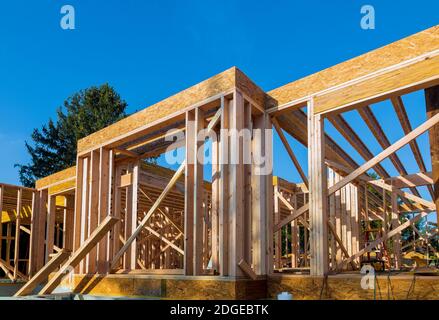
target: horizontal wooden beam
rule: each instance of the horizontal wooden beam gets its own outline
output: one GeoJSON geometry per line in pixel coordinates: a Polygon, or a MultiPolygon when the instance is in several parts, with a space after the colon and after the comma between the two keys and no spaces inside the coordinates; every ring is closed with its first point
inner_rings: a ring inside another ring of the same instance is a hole
{"type": "Polygon", "coordinates": [[[413,187],[420,186],[432,185],[433,184],[432,173],[430,172],[425,173],[421,172],[418,173],[400,176],[393,177],[383,180],[387,183],[398,189],[413,187]]]}
{"type": "Polygon", "coordinates": [[[378,163],[382,161],[390,155],[398,150],[414,139],[428,130],[439,122],[439,114],[437,114],[431,118],[415,129],[407,135],[399,140],[389,147],[370,160],[353,171],[340,181],[330,187],[328,191],[328,195],[332,194],[358,177],[363,174],[374,166],[378,163]]]}

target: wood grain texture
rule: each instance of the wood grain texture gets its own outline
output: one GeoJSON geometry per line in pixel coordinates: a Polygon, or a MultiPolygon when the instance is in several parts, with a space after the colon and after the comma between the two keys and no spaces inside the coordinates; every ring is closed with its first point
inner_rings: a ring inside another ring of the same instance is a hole
{"type": "Polygon", "coordinates": [[[39,190],[68,179],[76,177],[76,167],[74,166],[67,169],[58,172],[43,178],[36,181],[36,183],[35,187],[39,190]]]}
{"type": "Polygon", "coordinates": [[[257,86],[241,71],[237,67],[233,67],[193,86],[161,101],[134,114],[122,120],[78,141],[78,154],[104,144],[121,136],[129,133],[143,126],[165,118],[176,116],[181,112],[183,119],[185,110],[203,101],[219,94],[227,92],[235,88],[239,89],[245,94],[251,97],[263,107],[266,100],[270,100],[262,90],[257,86]]]}
{"type": "Polygon", "coordinates": [[[428,29],[357,57],[301,79],[292,82],[268,92],[269,95],[280,105],[312,95],[318,92],[366,75],[376,71],[402,62],[432,51],[439,49],[439,25],[428,29]]]}
{"type": "Polygon", "coordinates": [[[349,107],[359,107],[378,102],[395,95],[401,95],[416,90],[422,89],[439,83],[439,56],[438,56],[418,62],[359,82],[322,95],[315,96],[315,108],[314,113],[322,113],[331,111],[337,109],[349,107]]]}

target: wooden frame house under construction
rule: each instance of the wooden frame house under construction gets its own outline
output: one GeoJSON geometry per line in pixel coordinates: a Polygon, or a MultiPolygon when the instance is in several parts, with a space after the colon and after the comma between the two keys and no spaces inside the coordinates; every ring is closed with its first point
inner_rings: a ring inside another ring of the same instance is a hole
{"type": "Polygon", "coordinates": [[[392,298],[438,298],[439,278],[421,276],[414,287],[411,275],[405,271],[404,254],[426,238],[437,237],[437,222],[429,222],[435,231],[427,236],[416,229],[415,222],[437,211],[439,202],[439,25],[268,92],[262,90],[237,68],[231,68],[78,141],[77,166],[38,180],[34,189],[0,184],[1,239],[0,267],[8,278],[27,282],[15,295],[51,294],[58,285],[67,286],[75,292],[105,295],[134,295],[202,299],[225,298],[238,299],[272,297],[282,291],[291,291],[298,298],[323,298],[344,299],[373,298],[374,291],[362,289],[360,268],[373,252],[376,261],[383,261],[384,269],[399,272],[393,276],[376,276],[379,294],[388,297],[390,293],[387,281],[392,281],[392,298]],[[272,135],[278,135],[302,181],[293,182],[272,175],[273,159],[272,135]],[[404,135],[392,144],[375,115],[381,110],[370,106],[388,100],[396,114],[404,135]],[[416,112],[426,112],[426,121],[415,128],[405,108],[403,96],[416,91],[424,92],[426,106],[417,106],[416,112]],[[344,115],[349,112],[357,112],[382,150],[376,156],[344,115]],[[174,170],[146,163],[144,159],[183,149],[185,157],[174,170]],[[365,161],[359,164],[325,129],[332,125],[365,161]],[[410,174],[396,152],[405,146],[409,146],[419,170],[410,174]],[[425,133],[429,135],[431,168],[427,166],[416,138],[425,133]],[[295,139],[308,149],[307,172],[289,141],[295,139]],[[211,144],[211,179],[207,177],[202,159],[207,139],[211,144]],[[418,233],[410,243],[404,243],[401,234],[406,228],[418,233]],[[387,158],[399,175],[392,177],[380,163],[387,158]],[[420,196],[419,187],[426,187],[432,200],[420,196]]]}

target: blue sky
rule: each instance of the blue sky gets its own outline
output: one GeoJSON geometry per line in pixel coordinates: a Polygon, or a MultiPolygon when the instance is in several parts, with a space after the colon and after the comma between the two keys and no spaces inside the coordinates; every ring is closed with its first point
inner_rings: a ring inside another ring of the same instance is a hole
{"type": "MultiPolygon", "coordinates": [[[[129,104],[128,112],[135,112],[224,70],[236,65],[266,91],[438,24],[439,1],[432,1],[282,1],[117,1],[113,0],[75,1],[40,0],[36,1],[4,1],[0,6],[0,182],[19,184],[15,163],[26,163],[29,159],[24,147],[24,140],[29,138],[33,128],[40,127],[55,115],[56,110],[68,96],[83,88],[109,82],[129,104]],[[360,28],[360,7],[365,4],[373,5],[376,12],[376,30],[364,30],[360,28]],[[66,4],[74,5],[76,12],[76,30],[62,30],[59,25],[61,19],[60,8],[66,4]]],[[[377,117],[393,143],[404,134],[388,101],[372,107],[377,117]]],[[[275,136],[275,173],[293,181],[301,181],[279,141],[275,136]]],[[[414,128],[425,120],[425,105],[421,93],[416,93],[403,97],[414,128]]],[[[346,114],[374,154],[382,150],[356,112],[346,114]]],[[[409,149],[405,148],[398,153],[411,173],[419,171],[409,149]]],[[[329,124],[328,131],[360,163],[364,162],[329,124]]],[[[427,135],[418,138],[427,167],[431,169],[427,135]]],[[[300,159],[306,170],[306,149],[289,138],[300,159]]],[[[397,173],[387,159],[383,164],[392,175],[397,173]]]]}

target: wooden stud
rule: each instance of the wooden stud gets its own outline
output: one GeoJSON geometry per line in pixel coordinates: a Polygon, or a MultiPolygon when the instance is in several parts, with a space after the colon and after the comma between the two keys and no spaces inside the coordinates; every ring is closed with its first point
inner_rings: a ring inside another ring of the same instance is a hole
{"type": "Polygon", "coordinates": [[[50,259],[50,261],[42,268],[23,286],[14,294],[14,298],[15,297],[23,296],[31,294],[36,287],[44,281],[47,280],[48,276],[53,272],[65,261],[66,261],[70,254],[70,252],[64,249],[63,249],[50,259]]]}
{"type": "Polygon", "coordinates": [[[194,188],[195,180],[195,169],[194,167],[196,159],[194,158],[195,154],[192,150],[195,150],[195,137],[196,133],[195,122],[195,112],[186,112],[186,140],[185,183],[185,210],[184,229],[185,241],[184,248],[185,252],[184,257],[184,269],[186,275],[193,275],[194,273],[194,219],[194,202],[195,192],[194,188]]]}
{"type": "Polygon", "coordinates": [[[229,214],[228,207],[229,177],[227,164],[229,163],[229,140],[228,136],[229,124],[229,113],[230,109],[229,105],[233,102],[221,96],[221,107],[222,111],[219,147],[219,155],[220,161],[219,168],[220,172],[219,189],[219,233],[219,255],[220,275],[225,276],[229,275],[229,231],[228,216],[229,214]]]}
{"type": "Polygon", "coordinates": [[[52,195],[50,195],[48,201],[48,212],[47,216],[46,233],[46,244],[45,259],[45,263],[49,262],[50,256],[53,252],[54,248],[54,237],[55,231],[56,209],[56,196],[52,195]]]}
{"type": "Polygon", "coordinates": [[[193,149],[187,152],[194,152],[194,214],[193,221],[194,225],[193,230],[194,247],[193,262],[193,269],[194,275],[202,275],[203,271],[203,222],[204,210],[203,206],[204,190],[204,178],[203,173],[205,136],[203,134],[205,120],[203,111],[199,107],[195,111],[195,131],[192,137],[195,140],[193,144],[193,149]]]}
{"type": "Polygon", "coordinates": [[[21,229],[20,231],[21,222],[22,200],[23,192],[21,188],[19,188],[17,192],[17,202],[16,211],[15,232],[15,236],[14,257],[14,280],[17,279],[18,275],[17,274],[19,270],[20,242],[20,235],[21,229]]]}
{"type": "Polygon", "coordinates": [[[140,233],[148,221],[148,220],[158,207],[169,192],[174,186],[177,181],[183,173],[186,166],[185,161],[184,161],[171,179],[169,183],[157,199],[153,206],[149,210],[135,230],[126,241],[123,246],[116,255],[111,265],[111,270],[117,265],[119,260],[127,250],[140,233]]]}
{"type": "MultiPolygon", "coordinates": [[[[430,145],[430,150],[432,166],[432,170],[434,185],[434,193],[433,202],[436,204],[437,220],[439,224],[439,126],[437,125],[430,129],[429,135],[430,145]]],[[[435,86],[427,89],[425,91],[427,118],[431,120],[432,119],[439,117],[439,86],[435,86]]]]}
{"type": "Polygon", "coordinates": [[[309,207],[311,232],[310,236],[311,254],[310,274],[316,276],[324,276],[328,271],[328,247],[327,224],[327,170],[324,162],[325,158],[325,148],[324,119],[319,115],[314,115],[314,105],[312,99],[308,104],[308,120],[309,166],[308,164],[310,181],[310,205],[309,207]]]}
{"type": "Polygon", "coordinates": [[[358,168],[353,171],[343,179],[329,189],[328,192],[329,195],[347,184],[361,175],[372,167],[386,158],[423,133],[431,128],[439,122],[439,114],[437,114],[431,118],[418,127],[409,134],[402,138],[370,160],[358,168]]]}

